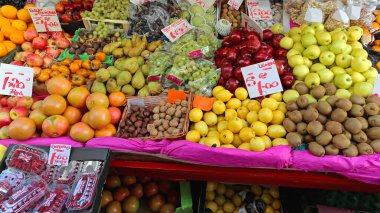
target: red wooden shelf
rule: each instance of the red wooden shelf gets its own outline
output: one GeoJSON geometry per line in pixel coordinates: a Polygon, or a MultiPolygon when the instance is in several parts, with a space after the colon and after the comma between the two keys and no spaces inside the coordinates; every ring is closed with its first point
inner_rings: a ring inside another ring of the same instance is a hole
{"type": "Polygon", "coordinates": [[[380,186],[368,184],[346,178],[342,176],[330,173],[314,172],[306,172],[294,170],[279,170],[271,169],[249,168],[241,168],[219,167],[180,163],[162,162],[146,161],[124,160],[112,160],[110,172],[114,174],[125,175],[147,176],[157,178],[163,178],[171,180],[185,180],[212,181],[230,183],[252,184],[269,185],[274,185],[286,187],[307,188],[330,189],[366,192],[380,192],[380,186]]]}

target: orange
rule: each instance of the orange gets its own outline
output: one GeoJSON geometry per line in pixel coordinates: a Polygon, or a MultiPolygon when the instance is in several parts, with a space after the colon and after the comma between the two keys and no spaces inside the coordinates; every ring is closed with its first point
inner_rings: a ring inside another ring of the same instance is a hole
{"type": "Polygon", "coordinates": [[[6,40],[6,41],[3,42],[3,43],[6,47],[8,52],[10,52],[16,48],[16,44],[11,41],[6,40]]]}
{"type": "Polygon", "coordinates": [[[24,43],[25,39],[24,41],[24,33],[22,31],[18,30],[15,31],[11,34],[10,39],[13,43],[17,44],[21,44],[24,43]]]}
{"type": "Polygon", "coordinates": [[[20,9],[17,13],[17,17],[18,19],[23,21],[27,23],[30,23],[32,20],[28,10],[24,8],[22,9],[20,9]]]}
{"type": "Polygon", "coordinates": [[[376,22],[380,24],[380,15],[377,15],[376,18],[376,22]]]}
{"type": "Polygon", "coordinates": [[[20,20],[15,20],[12,22],[12,26],[18,30],[23,31],[25,31],[27,29],[27,25],[24,21],[20,20]]]}
{"type": "Polygon", "coordinates": [[[367,29],[363,29],[363,34],[370,34],[369,30],[367,29]]]}
{"type": "Polygon", "coordinates": [[[14,28],[14,27],[6,25],[7,26],[3,26],[1,29],[2,34],[3,32],[4,37],[9,39],[11,34],[15,31],[17,30],[14,28]]]}
{"type": "Polygon", "coordinates": [[[375,44],[372,48],[374,51],[379,52],[380,52],[380,46],[376,45],[375,44]]]}
{"type": "Polygon", "coordinates": [[[380,45],[380,40],[375,40],[374,44],[376,45],[380,45]]]}
{"type": "Polygon", "coordinates": [[[373,21],[372,26],[374,29],[379,29],[380,28],[380,24],[376,22],[374,22],[373,21]]]}
{"type": "Polygon", "coordinates": [[[0,43],[0,58],[6,56],[8,53],[6,46],[2,43],[0,43]]]}
{"type": "Polygon", "coordinates": [[[376,67],[379,69],[380,69],[380,61],[376,63],[376,67]]]}
{"type": "Polygon", "coordinates": [[[125,102],[126,98],[124,93],[122,92],[112,92],[109,96],[109,101],[111,106],[118,107],[123,106],[125,102]]]}
{"type": "Polygon", "coordinates": [[[5,5],[1,7],[0,11],[2,15],[3,16],[10,19],[16,19],[17,17],[17,8],[13,7],[15,6],[7,5],[5,5]]]}
{"type": "Polygon", "coordinates": [[[3,26],[7,26],[11,25],[11,24],[10,20],[4,17],[0,17],[0,28],[3,26]]]}
{"type": "Polygon", "coordinates": [[[3,42],[4,40],[4,36],[0,31],[0,42],[3,42]]]}

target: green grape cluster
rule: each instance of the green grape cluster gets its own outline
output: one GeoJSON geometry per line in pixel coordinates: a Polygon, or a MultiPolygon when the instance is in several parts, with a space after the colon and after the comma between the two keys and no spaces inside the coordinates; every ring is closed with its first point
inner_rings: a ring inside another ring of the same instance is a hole
{"type": "Polygon", "coordinates": [[[104,22],[98,22],[96,27],[93,33],[94,36],[99,38],[104,39],[108,37],[108,36],[111,32],[111,31],[108,25],[104,22]]]}
{"type": "Polygon", "coordinates": [[[158,51],[150,55],[148,62],[150,68],[150,72],[149,75],[152,76],[160,75],[164,74],[167,69],[173,64],[173,60],[172,55],[164,52],[158,51]]]}
{"type": "Polygon", "coordinates": [[[129,1],[107,0],[99,0],[94,3],[94,5],[92,11],[86,11],[81,14],[83,18],[87,17],[93,19],[99,20],[106,19],[123,20],[127,20],[129,13],[129,1]]]}

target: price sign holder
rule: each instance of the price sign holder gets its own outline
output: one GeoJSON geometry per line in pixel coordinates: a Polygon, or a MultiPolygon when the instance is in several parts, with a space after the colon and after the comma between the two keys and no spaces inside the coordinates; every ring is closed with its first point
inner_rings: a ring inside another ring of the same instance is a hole
{"type": "Polygon", "coordinates": [[[378,96],[376,97],[380,97],[380,74],[378,74],[376,80],[374,84],[373,95],[378,96]]]}
{"type": "Polygon", "coordinates": [[[270,6],[270,1],[266,0],[247,0],[246,3],[248,11],[249,17],[253,19],[254,20],[270,20],[273,18],[272,13],[273,13],[270,6]]]}
{"type": "Polygon", "coordinates": [[[257,22],[253,20],[247,15],[245,13],[241,12],[241,16],[242,18],[241,23],[241,27],[246,28],[250,31],[254,31],[258,33],[261,39],[263,36],[263,30],[257,22]]]}
{"type": "Polygon", "coordinates": [[[19,97],[27,96],[32,97],[33,82],[33,78],[34,72],[32,68],[6,64],[1,63],[0,66],[0,88],[1,86],[0,94],[14,96],[21,96],[19,97]]]}
{"type": "Polygon", "coordinates": [[[190,25],[187,20],[181,18],[177,21],[166,27],[161,30],[164,35],[172,42],[174,42],[189,31],[195,27],[191,25],[190,25]]]}
{"type": "Polygon", "coordinates": [[[47,32],[58,31],[62,31],[62,29],[56,12],[54,7],[45,7],[39,8],[35,7],[37,8],[28,8],[30,14],[37,32],[47,32]]]}
{"type": "Polygon", "coordinates": [[[50,147],[49,155],[48,160],[48,164],[50,165],[67,166],[69,162],[71,150],[71,145],[59,144],[51,144],[50,147]]]}
{"type": "Polygon", "coordinates": [[[280,78],[276,66],[274,59],[256,64],[241,68],[244,79],[249,95],[251,99],[257,97],[264,96],[283,91],[280,78]]]}

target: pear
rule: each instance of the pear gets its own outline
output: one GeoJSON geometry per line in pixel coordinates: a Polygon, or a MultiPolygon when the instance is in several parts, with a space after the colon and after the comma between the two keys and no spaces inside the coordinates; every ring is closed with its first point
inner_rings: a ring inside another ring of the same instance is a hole
{"type": "Polygon", "coordinates": [[[117,84],[118,86],[122,86],[127,84],[132,81],[132,76],[129,72],[125,71],[123,71],[119,73],[116,78],[117,84]]]}
{"type": "Polygon", "coordinates": [[[142,64],[141,71],[142,71],[144,76],[147,77],[149,74],[150,69],[148,64],[144,64],[143,66],[142,64]]]}
{"type": "Polygon", "coordinates": [[[111,79],[112,78],[116,78],[117,74],[119,74],[121,71],[116,68],[117,67],[111,66],[106,69],[109,71],[111,79]]]}
{"type": "Polygon", "coordinates": [[[137,95],[142,97],[146,97],[151,95],[150,94],[148,90],[147,86],[144,86],[143,88],[139,90],[137,95]]]}
{"type": "Polygon", "coordinates": [[[139,66],[141,66],[145,64],[145,61],[143,57],[142,56],[138,56],[137,59],[137,63],[138,61],[139,66]]]}
{"type": "Polygon", "coordinates": [[[132,83],[131,83],[134,88],[137,89],[141,89],[145,84],[145,79],[142,72],[139,69],[134,75],[132,79],[132,83]]]}
{"type": "Polygon", "coordinates": [[[91,88],[91,93],[93,93],[97,92],[105,94],[107,93],[106,86],[105,87],[104,83],[100,82],[95,80],[92,85],[91,88]]]}
{"type": "Polygon", "coordinates": [[[111,77],[110,73],[107,69],[103,68],[102,68],[98,70],[95,75],[96,76],[96,80],[100,82],[105,82],[111,77]]]}
{"type": "Polygon", "coordinates": [[[118,86],[115,79],[110,78],[107,82],[106,85],[107,91],[108,93],[117,92],[121,91],[121,86],[118,86]]]}
{"type": "Polygon", "coordinates": [[[126,84],[128,85],[124,85],[122,88],[122,91],[125,95],[130,96],[134,96],[135,94],[135,88],[133,88],[130,84],[126,84]]]}
{"type": "Polygon", "coordinates": [[[124,53],[123,52],[123,48],[117,48],[112,51],[112,55],[116,58],[119,58],[123,57],[124,53]]]}
{"type": "Polygon", "coordinates": [[[152,82],[154,81],[150,82],[147,84],[147,88],[149,92],[151,95],[155,95],[160,94],[163,90],[162,84],[159,82],[152,82]]]}

